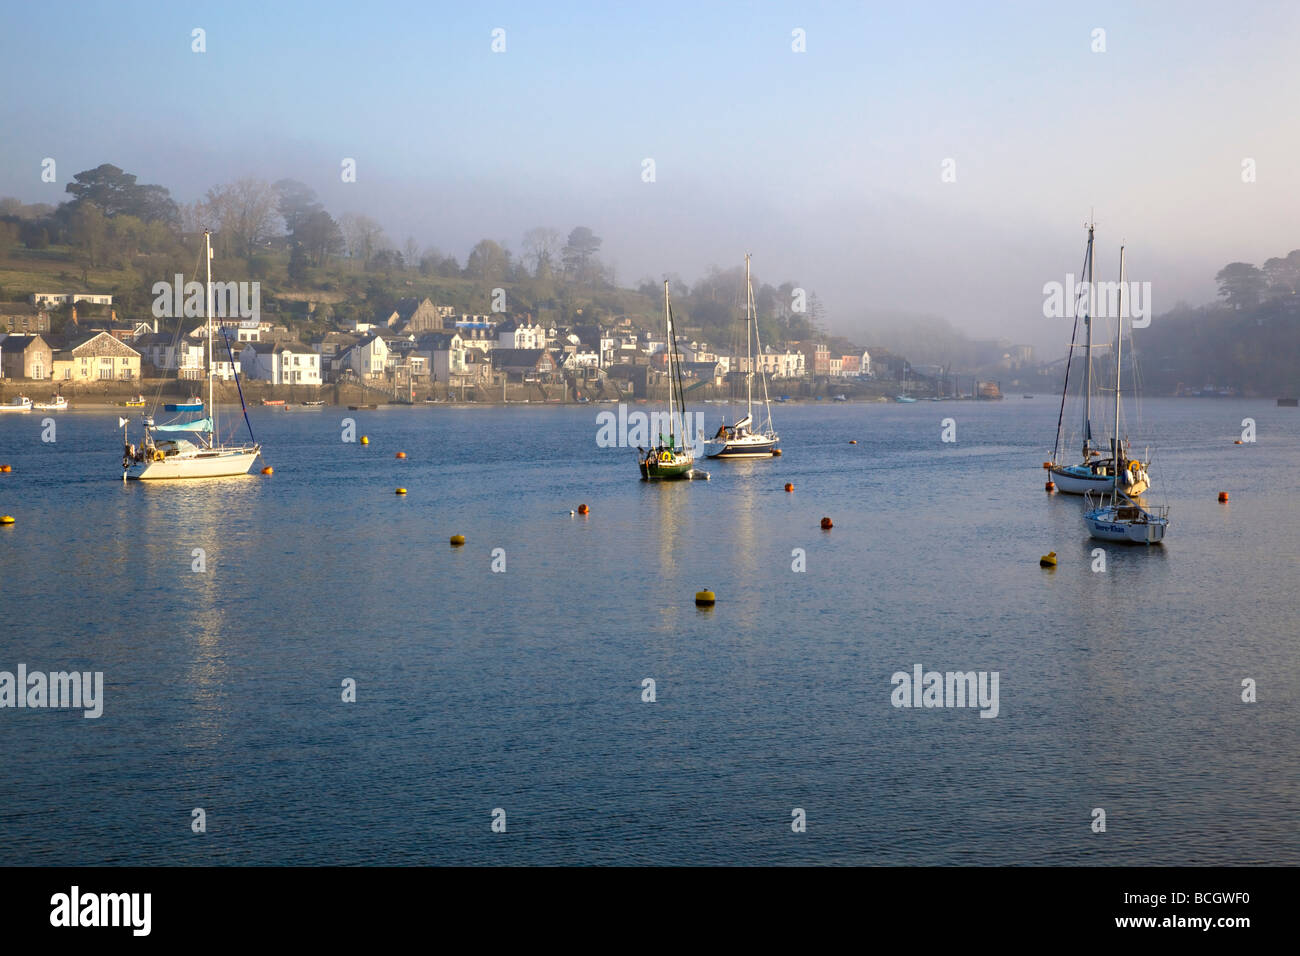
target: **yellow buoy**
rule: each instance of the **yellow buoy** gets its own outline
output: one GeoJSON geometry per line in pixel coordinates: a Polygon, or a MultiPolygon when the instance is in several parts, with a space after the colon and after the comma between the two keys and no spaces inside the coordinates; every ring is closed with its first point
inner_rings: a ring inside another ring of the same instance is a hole
{"type": "Polygon", "coordinates": [[[399,495],[403,495],[407,494],[407,490],[403,487],[399,487],[395,489],[395,494],[399,495]]]}
{"type": "Polygon", "coordinates": [[[703,607],[712,607],[716,602],[716,596],[714,592],[706,589],[696,592],[695,597],[695,605],[703,607]]]}
{"type": "Polygon", "coordinates": [[[1040,557],[1040,566],[1045,567],[1057,567],[1057,559],[1056,552],[1052,551],[1047,554],[1040,557]]]}
{"type": "Polygon", "coordinates": [[[15,523],[15,519],[10,515],[4,515],[0,517],[0,525],[11,525],[15,523]]]}
{"type": "Polygon", "coordinates": [[[262,474],[268,476],[273,474],[273,468],[270,466],[265,466],[261,471],[262,474]]]}
{"type": "Polygon", "coordinates": [[[369,441],[368,436],[363,435],[360,440],[360,444],[364,445],[368,445],[369,441]]]}
{"type": "Polygon", "coordinates": [[[465,536],[460,534],[451,535],[450,542],[451,546],[458,547],[465,545],[465,536]]]}

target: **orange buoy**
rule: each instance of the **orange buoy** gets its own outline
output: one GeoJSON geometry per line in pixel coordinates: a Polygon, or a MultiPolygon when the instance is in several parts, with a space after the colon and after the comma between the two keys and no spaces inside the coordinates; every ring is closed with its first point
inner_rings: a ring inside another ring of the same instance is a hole
{"type": "Polygon", "coordinates": [[[270,466],[266,466],[261,470],[261,474],[269,476],[273,474],[273,468],[270,466]]]}
{"type": "Polygon", "coordinates": [[[820,523],[820,527],[824,530],[830,530],[833,526],[832,520],[828,517],[823,517],[820,523]]]}
{"type": "Polygon", "coordinates": [[[1049,470],[1052,466],[1052,462],[1043,462],[1041,467],[1045,470],[1049,470]]]}
{"type": "Polygon", "coordinates": [[[0,465],[0,472],[8,473],[12,471],[12,467],[8,464],[0,465]]]}
{"type": "Polygon", "coordinates": [[[1055,492],[1055,483],[1049,480],[1045,484],[1045,490],[1048,494],[1055,492]]]}
{"type": "Polygon", "coordinates": [[[858,443],[857,440],[849,440],[849,444],[856,444],[858,443]]]}
{"type": "Polygon", "coordinates": [[[779,457],[783,454],[781,449],[775,448],[771,453],[773,457],[779,457]]]}
{"type": "Polygon", "coordinates": [[[1228,502],[1229,498],[1229,494],[1226,492],[1220,492],[1218,495],[1218,502],[1228,502]]]}
{"type": "Polygon", "coordinates": [[[1234,441],[1234,444],[1238,445],[1242,445],[1243,441],[1239,439],[1234,441]]]}
{"type": "Polygon", "coordinates": [[[395,454],[395,458],[400,459],[405,459],[407,456],[405,452],[400,451],[395,454]]]}
{"type": "Polygon", "coordinates": [[[588,506],[584,503],[579,505],[577,510],[578,514],[586,515],[590,512],[588,506]]]}
{"type": "Polygon", "coordinates": [[[786,483],[783,489],[787,492],[793,492],[794,488],[793,483],[786,483]]]}

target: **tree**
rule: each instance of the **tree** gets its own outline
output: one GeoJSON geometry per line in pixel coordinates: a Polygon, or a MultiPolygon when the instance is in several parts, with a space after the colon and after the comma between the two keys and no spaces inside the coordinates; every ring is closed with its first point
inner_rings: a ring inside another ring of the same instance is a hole
{"type": "Polygon", "coordinates": [[[589,273],[589,268],[600,248],[602,240],[594,235],[590,228],[584,226],[574,227],[570,233],[566,245],[561,252],[566,275],[584,282],[589,273]]]}
{"type": "Polygon", "coordinates": [[[284,223],[286,232],[291,235],[296,235],[302,223],[324,207],[317,201],[315,191],[302,183],[292,179],[281,179],[271,186],[275,194],[277,210],[284,223]]]}
{"type": "Polygon", "coordinates": [[[1237,310],[1251,308],[1257,304],[1266,287],[1266,282],[1263,272],[1254,265],[1242,262],[1227,264],[1215,277],[1219,287],[1218,295],[1226,300],[1229,306],[1237,310]]]}
{"type": "Polygon", "coordinates": [[[312,265],[319,267],[324,265],[330,255],[340,254],[346,248],[340,225],[323,209],[316,209],[299,222],[293,235],[312,265]]]}
{"type": "Polygon", "coordinates": [[[288,277],[292,282],[301,283],[307,279],[309,262],[308,255],[301,241],[295,241],[292,246],[287,271],[288,277]]]}
{"type": "Polygon", "coordinates": [[[233,183],[216,187],[207,192],[207,205],[210,221],[214,222],[225,247],[225,252],[247,258],[253,255],[259,245],[271,236],[278,215],[276,193],[268,183],[252,178],[243,178],[233,183]]]}
{"type": "Polygon", "coordinates": [[[509,264],[508,255],[501,245],[492,240],[484,239],[477,244],[470,253],[466,266],[466,273],[469,277],[486,281],[504,281],[509,264]]]}
{"type": "Polygon", "coordinates": [[[361,260],[363,264],[368,263],[372,256],[385,244],[383,228],[373,219],[364,215],[346,213],[339,221],[349,257],[361,260]]]}
{"type": "Polygon", "coordinates": [[[547,227],[536,227],[526,232],[523,238],[524,255],[522,260],[537,278],[542,278],[543,269],[548,277],[554,272],[562,247],[562,240],[557,230],[547,227]]]}
{"type": "Polygon", "coordinates": [[[160,220],[175,225],[179,220],[178,209],[166,188],[155,185],[137,185],[135,174],[128,174],[118,167],[106,163],[92,170],[83,171],[74,175],[74,181],[66,186],[66,191],[76,197],[70,204],[69,214],[87,203],[94,204],[107,218],[122,214],[133,215],[147,223],[160,220]]]}
{"type": "Polygon", "coordinates": [[[412,237],[408,236],[404,244],[402,256],[407,269],[416,269],[421,259],[421,248],[417,241],[412,237]]]}
{"type": "Polygon", "coordinates": [[[1284,258],[1270,258],[1264,264],[1262,270],[1268,284],[1268,293],[1270,297],[1277,297],[1295,295],[1300,291],[1300,250],[1293,250],[1284,258]]]}

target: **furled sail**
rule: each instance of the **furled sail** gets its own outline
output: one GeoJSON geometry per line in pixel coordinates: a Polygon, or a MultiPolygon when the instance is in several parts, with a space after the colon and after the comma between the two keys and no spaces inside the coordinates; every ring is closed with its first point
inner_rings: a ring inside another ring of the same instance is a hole
{"type": "Polygon", "coordinates": [[[185,432],[209,432],[213,431],[211,418],[204,418],[192,422],[166,425],[155,425],[152,430],[156,432],[170,433],[185,432]]]}

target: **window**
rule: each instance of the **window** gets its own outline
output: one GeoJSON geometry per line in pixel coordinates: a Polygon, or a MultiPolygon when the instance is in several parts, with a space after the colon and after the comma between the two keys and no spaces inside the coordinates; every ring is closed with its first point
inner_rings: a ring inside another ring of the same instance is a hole
{"type": "Polygon", "coordinates": [[[99,371],[99,379],[104,380],[111,380],[113,377],[112,368],[103,368],[101,367],[99,371]]]}

